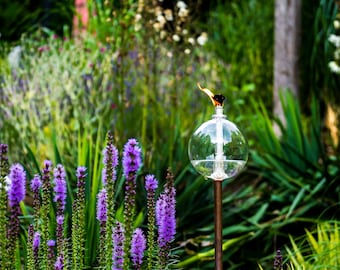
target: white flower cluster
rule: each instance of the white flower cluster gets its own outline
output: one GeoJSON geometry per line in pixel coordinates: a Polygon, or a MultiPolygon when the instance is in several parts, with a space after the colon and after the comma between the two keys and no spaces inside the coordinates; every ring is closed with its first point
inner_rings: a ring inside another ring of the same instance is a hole
{"type": "MultiPolygon", "coordinates": [[[[330,43],[332,43],[335,47],[334,56],[334,60],[330,62],[329,62],[328,66],[333,73],[340,74],[340,36],[339,36],[335,34],[331,34],[328,39],[330,43]]],[[[340,29],[340,22],[337,18],[334,22],[334,27],[336,31],[339,31],[340,29]]]]}
{"type": "Polygon", "coordinates": [[[197,44],[203,46],[207,42],[208,38],[207,33],[203,32],[196,38],[190,35],[190,31],[185,27],[191,23],[189,23],[190,17],[190,11],[187,4],[183,1],[178,1],[175,6],[174,10],[170,9],[164,9],[159,5],[155,7],[144,7],[144,3],[139,5],[138,11],[135,17],[135,30],[140,31],[142,27],[149,26],[158,34],[160,39],[165,41],[174,42],[185,46],[184,51],[185,54],[191,54],[191,47],[197,44]],[[146,20],[146,24],[144,23],[146,20]]]}

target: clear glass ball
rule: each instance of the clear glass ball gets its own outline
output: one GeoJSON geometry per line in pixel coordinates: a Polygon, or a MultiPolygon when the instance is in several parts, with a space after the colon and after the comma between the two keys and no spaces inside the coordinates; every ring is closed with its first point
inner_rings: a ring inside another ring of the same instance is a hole
{"type": "Polygon", "coordinates": [[[188,152],[190,160],[196,171],[205,177],[215,180],[224,180],[234,178],[244,167],[248,158],[248,145],[245,138],[235,124],[225,119],[225,115],[214,115],[213,119],[204,123],[194,132],[189,141],[188,152]]]}

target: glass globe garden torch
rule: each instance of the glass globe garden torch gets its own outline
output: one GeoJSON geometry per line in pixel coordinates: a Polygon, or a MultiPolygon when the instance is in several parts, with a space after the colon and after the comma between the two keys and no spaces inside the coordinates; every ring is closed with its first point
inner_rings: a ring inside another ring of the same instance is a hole
{"type": "Polygon", "coordinates": [[[223,112],[223,107],[224,95],[214,95],[208,88],[203,88],[198,84],[199,89],[208,95],[212,102],[215,108],[215,113],[212,115],[212,119],[202,124],[193,134],[189,141],[188,152],[190,160],[196,171],[208,179],[212,179],[214,183],[215,217],[215,269],[222,270],[223,266],[222,260],[223,256],[222,251],[222,181],[234,179],[244,167],[248,158],[248,147],[246,139],[236,125],[228,120],[223,112]]]}

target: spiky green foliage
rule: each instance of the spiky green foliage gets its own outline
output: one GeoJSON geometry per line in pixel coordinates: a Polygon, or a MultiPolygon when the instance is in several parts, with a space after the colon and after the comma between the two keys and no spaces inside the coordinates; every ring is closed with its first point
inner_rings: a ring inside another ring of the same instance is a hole
{"type": "Polygon", "coordinates": [[[286,248],[288,255],[288,259],[296,269],[338,269],[340,264],[340,258],[339,254],[340,244],[340,239],[339,222],[330,220],[325,222],[319,222],[315,229],[305,229],[306,234],[302,237],[296,238],[290,237],[290,244],[286,248]]]}
{"type": "Polygon", "coordinates": [[[331,205],[337,202],[339,198],[336,192],[332,192],[338,188],[334,185],[338,178],[337,174],[339,170],[339,162],[337,158],[327,154],[322,141],[322,133],[321,135],[322,124],[319,106],[316,99],[313,99],[311,105],[311,116],[308,120],[303,118],[300,107],[297,101],[290,92],[286,92],[286,94],[281,96],[281,100],[284,112],[286,123],[278,123],[282,134],[280,138],[275,134],[271,120],[263,106],[263,104],[258,112],[263,115],[254,124],[254,129],[257,135],[257,143],[256,150],[252,152],[252,157],[255,165],[261,168],[265,177],[269,180],[277,187],[277,191],[280,195],[277,200],[289,201],[290,205],[285,209],[286,213],[285,219],[288,219],[295,211],[299,211],[301,215],[314,207],[318,208],[323,203],[331,205]],[[316,198],[317,196],[320,202],[309,202],[310,198],[316,198]],[[326,195],[325,191],[326,187],[328,191],[326,195]]]}

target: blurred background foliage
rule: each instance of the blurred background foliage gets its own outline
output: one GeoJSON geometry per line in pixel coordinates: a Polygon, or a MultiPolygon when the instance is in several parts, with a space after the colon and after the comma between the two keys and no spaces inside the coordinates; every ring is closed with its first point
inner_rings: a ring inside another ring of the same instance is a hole
{"type": "MultiPolygon", "coordinates": [[[[326,106],[339,106],[339,77],[331,73],[327,66],[334,52],[327,39],[334,30],[333,22],[338,10],[336,2],[323,0],[303,1],[302,16],[301,76],[300,99],[294,99],[289,93],[282,96],[286,124],[280,123],[272,113],[274,0],[224,1],[187,1],[188,15],[181,17],[175,1],[163,1],[158,10],[165,16],[165,9],[172,9],[173,20],[159,26],[153,1],[145,1],[142,7],[135,1],[88,1],[89,19],[86,31],[82,31],[77,38],[72,35],[72,22],[75,9],[73,1],[46,1],[2,1],[0,19],[0,142],[9,144],[11,162],[23,162],[31,176],[38,171],[44,159],[48,158],[67,167],[71,187],[75,186],[74,167],[85,164],[89,169],[88,188],[95,192],[99,189],[101,151],[104,146],[106,133],[111,130],[120,151],[127,138],[135,137],[140,141],[144,156],[144,166],[141,174],[154,173],[162,182],[167,168],[171,167],[176,177],[178,230],[173,252],[176,256],[178,269],[213,269],[213,196],[212,183],[197,175],[187,157],[188,140],[195,128],[212,116],[213,108],[197,89],[196,82],[228,97],[225,110],[229,119],[237,124],[247,137],[251,151],[247,169],[233,182],[224,186],[223,206],[224,264],[225,269],[255,269],[258,263],[270,270],[276,250],[292,243],[291,239],[297,238],[304,249],[305,228],[311,231],[323,229],[315,224],[324,220],[339,219],[339,149],[334,145],[324,122],[326,106]],[[279,138],[272,129],[272,122],[277,122],[283,135],[279,138]],[[209,36],[203,47],[198,42],[204,32],[209,36]]],[[[95,265],[96,249],[90,243],[96,239],[95,233],[89,236],[87,248],[87,265],[95,265]]],[[[93,216],[95,196],[87,192],[87,214],[93,216]]],[[[97,232],[98,226],[92,222],[87,228],[87,232],[97,232]]],[[[289,256],[298,251],[299,243],[288,249],[289,256]]],[[[143,201],[138,200],[138,210],[143,214],[143,201]]]]}

